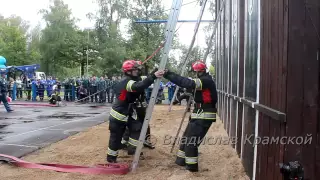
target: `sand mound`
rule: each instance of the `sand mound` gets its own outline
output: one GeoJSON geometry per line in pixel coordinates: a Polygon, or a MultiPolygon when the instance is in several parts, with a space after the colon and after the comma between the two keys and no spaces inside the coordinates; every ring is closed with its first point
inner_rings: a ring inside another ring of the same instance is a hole
{"type": "MultiPolygon", "coordinates": [[[[111,180],[115,179],[120,180],[147,180],[151,179],[158,180],[184,180],[188,179],[203,180],[241,180],[249,179],[245,173],[242,165],[234,149],[229,145],[213,145],[205,144],[200,146],[200,172],[196,173],[191,173],[174,164],[176,148],[173,154],[170,153],[171,145],[167,145],[165,139],[170,136],[174,137],[179,126],[184,110],[184,106],[174,106],[172,111],[168,113],[168,106],[159,105],[155,107],[151,124],[151,133],[154,140],[157,139],[156,149],[152,150],[144,149],[145,159],[139,161],[139,166],[136,173],[119,176],[112,175],[108,176],[102,175],[87,175],[72,173],[63,173],[41,170],[19,168],[6,165],[0,165],[0,179],[17,180],[107,180],[111,180]]],[[[22,159],[32,162],[58,163],[80,165],[92,165],[100,163],[105,163],[106,150],[109,137],[108,126],[108,122],[97,126],[93,127],[84,132],[78,134],[44,148],[25,157],[22,159]]],[[[217,136],[228,137],[221,122],[217,121],[210,129],[207,135],[209,137],[217,136]]],[[[131,162],[132,158],[127,156],[124,152],[120,152],[119,162],[131,162]]],[[[187,121],[186,119],[180,135],[184,131],[187,121]]]]}

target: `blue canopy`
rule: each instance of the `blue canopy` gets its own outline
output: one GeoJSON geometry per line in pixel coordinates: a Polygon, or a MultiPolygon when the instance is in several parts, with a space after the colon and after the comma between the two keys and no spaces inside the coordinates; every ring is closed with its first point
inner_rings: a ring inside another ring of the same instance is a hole
{"type": "Polygon", "coordinates": [[[38,64],[32,64],[32,65],[16,66],[10,66],[4,67],[0,67],[0,72],[3,73],[7,74],[8,72],[12,70],[17,71],[21,71],[28,76],[31,77],[33,76],[33,72],[40,68],[40,65],[38,64]]]}
{"type": "Polygon", "coordinates": [[[17,70],[19,70],[25,72],[33,72],[40,68],[40,65],[38,64],[34,64],[30,65],[18,66],[11,66],[17,70]]]}

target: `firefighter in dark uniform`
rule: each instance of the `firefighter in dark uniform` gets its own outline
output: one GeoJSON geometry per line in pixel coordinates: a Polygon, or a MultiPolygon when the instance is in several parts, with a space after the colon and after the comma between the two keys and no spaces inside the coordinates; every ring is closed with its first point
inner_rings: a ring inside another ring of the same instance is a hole
{"type": "Polygon", "coordinates": [[[7,83],[5,77],[5,72],[0,70],[0,105],[2,102],[4,106],[8,113],[12,112],[13,111],[10,106],[7,100],[7,94],[6,96],[7,90],[7,83]]]}
{"type": "Polygon", "coordinates": [[[212,77],[206,71],[206,64],[200,60],[192,63],[192,70],[196,72],[197,78],[193,79],[189,79],[186,77],[182,77],[178,75],[173,72],[166,70],[164,77],[180,87],[188,89],[195,89],[194,106],[194,110],[189,118],[189,122],[183,136],[185,142],[181,143],[180,146],[175,163],[181,166],[186,166],[186,169],[192,172],[198,172],[198,148],[210,127],[212,123],[216,121],[216,115],[217,111],[216,107],[217,99],[217,92],[215,83],[212,77]]]}
{"type": "Polygon", "coordinates": [[[25,76],[24,80],[22,81],[24,81],[24,85],[26,92],[27,97],[26,101],[30,101],[31,99],[32,84],[32,81],[28,78],[25,76]]]}
{"type": "Polygon", "coordinates": [[[57,85],[53,85],[52,90],[53,88],[52,93],[49,99],[49,104],[54,104],[54,105],[60,102],[61,102],[60,92],[57,85]]]}
{"type": "Polygon", "coordinates": [[[134,155],[136,147],[139,142],[138,139],[139,139],[142,123],[138,121],[135,104],[134,104],[136,100],[143,91],[149,86],[153,83],[156,78],[162,77],[165,71],[158,71],[153,74],[150,74],[144,81],[139,81],[139,71],[140,65],[134,60],[127,60],[123,63],[122,67],[125,77],[116,84],[114,88],[116,95],[116,100],[112,106],[110,113],[109,120],[109,128],[110,134],[109,145],[107,153],[107,161],[111,163],[115,163],[117,159],[118,154],[118,150],[121,149],[121,141],[127,126],[129,129],[129,133],[130,135],[129,140],[128,151],[128,155],[134,155]]]}
{"type": "MultiPolygon", "coordinates": [[[[146,96],[145,92],[141,92],[139,96],[136,101],[137,106],[136,107],[137,116],[139,121],[143,124],[145,118],[147,106],[146,100],[146,96]]],[[[150,149],[154,149],[155,148],[150,139],[150,126],[149,124],[147,131],[144,144],[144,147],[146,147],[150,149]]],[[[124,134],[121,142],[122,144],[122,148],[125,149],[127,148],[129,139],[129,129],[127,128],[124,134]]],[[[141,81],[147,78],[147,76],[142,76],[142,70],[140,67],[139,71],[139,81],[141,81]]],[[[141,67],[142,66],[142,62],[140,61],[136,61],[140,66],[141,67]]],[[[154,73],[153,71],[152,73],[154,73]]]]}
{"type": "Polygon", "coordinates": [[[38,79],[37,84],[37,88],[39,97],[41,102],[44,100],[44,94],[45,88],[45,84],[44,80],[42,80],[38,79]]]}
{"type": "Polygon", "coordinates": [[[90,88],[91,102],[99,103],[98,102],[98,92],[97,94],[98,90],[98,82],[99,84],[97,77],[95,76],[93,76],[90,82],[90,84],[91,90],[90,88]]]}

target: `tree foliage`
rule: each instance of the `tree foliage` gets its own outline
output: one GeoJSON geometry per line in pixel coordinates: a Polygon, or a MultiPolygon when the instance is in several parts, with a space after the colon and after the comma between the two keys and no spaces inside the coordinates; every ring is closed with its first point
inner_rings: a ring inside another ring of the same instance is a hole
{"type": "MultiPolygon", "coordinates": [[[[212,33],[214,30],[214,26],[215,22],[210,23],[205,27],[204,28],[205,31],[206,45],[209,46],[209,42],[211,38],[212,33]]],[[[216,14],[220,11],[217,11],[215,1],[211,2],[210,2],[209,6],[209,10],[211,13],[213,18],[214,18],[218,15],[216,14]]],[[[211,58],[211,63],[209,63],[213,65],[215,60],[214,58],[215,50],[214,52],[215,46],[214,48],[214,44],[213,42],[213,47],[210,47],[210,52],[209,50],[208,58],[211,58]]],[[[214,39],[213,40],[214,42],[214,39]]]]}
{"type": "Polygon", "coordinates": [[[57,71],[57,66],[70,67],[74,65],[72,61],[76,59],[78,50],[76,44],[78,40],[77,35],[75,28],[75,20],[71,16],[71,11],[66,4],[65,4],[60,0],[54,0],[52,5],[48,9],[40,10],[46,23],[46,28],[42,32],[42,37],[40,43],[40,51],[43,58],[43,66],[45,63],[45,71],[49,74],[62,73],[61,70],[57,71]]]}
{"type": "MultiPolygon", "coordinates": [[[[25,65],[39,63],[42,71],[46,72],[47,75],[51,75],[59,77],[79,75],[79,71],[85,76],[88,68],[88,75],[119,75],[121,72],[121,65],[124,60],[129,59],[134,59],[143,61],[153,53],[165,39],[164,32],[166,24],[139,24],[134,22],[139,19],[152,20],[168,19],[168,12],[164,8],[160,0],[95,0],[99,8],[96,12],[91,12],[87,14],[88,19],[94,24],[94,28],[90,29],[81,29],[76,26],[77,20],[72,15],[72,11],[63,0],[51,0],[48,8],[40,11],[45,24],[43,30],[39,24],[31,29],[29,22],[24,21],[23,18],[13,15],[7,18],[0,15],[0,55],[6,57],[9,65],[25,65]],[[124,35],[122,27],[124,20],[129,21],[124,35]]],[[[147,71],[153,68],[155,64],[159,64],[161,57],[161,51],[146,63],[147,71]]],[[[168,66],[172,69],[179,69],[179,64],[175,56],[169,54],[169,59],[168,66]]],[[[181,49],[183,55],[186,55],[187,47],[180,46],[179,42],[174,40],[172,50],[181,49]]],[[[190,59],[195,59],[199,49],[195,48],[191,54],[190,59]]],[[[181,56],[180,61],[185,57],[181,56]]]]}
{"type": "Polygon", "coordinates": [[[179,59],[180,59],[180,61],[178,65],[179,68],[180,66],[180,71],[177,72],[181,73],[181,66],[182,68],[184,63],[187,59],[187,65],[186,64],[187,72],[189,72],[185,75],[192,76],[191,70],[191,66],[193,62],[197,60],[202,59],[204,54],[204,50],[202,49],[198,46],[193,47],[191,51],[189,53],[188,58],[186,59],[188,52],[189,47],[185,46],[181,46],[181,54],[182,54],[179,59]]]}
{"type": "Polygon", "coordinates": [[[0,55],[6,57],[7,61],[7,65],[20,65],[25,63],[29,63],[29,58],[27,52],[26,46],[27,46],[26,40],[27,40],[25,32],[27,31],[27,26],[24,26],[24,25],[19,17],[12,16],[8,18],[5,18],[0,15],[0,55]]]}

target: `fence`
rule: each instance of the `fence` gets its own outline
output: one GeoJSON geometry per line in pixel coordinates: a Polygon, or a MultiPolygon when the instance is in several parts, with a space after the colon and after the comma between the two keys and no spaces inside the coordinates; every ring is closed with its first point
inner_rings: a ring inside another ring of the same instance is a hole
{"type": "MultiPolygon", "coordinates": [[[[17,88],[17,84],[15,83],[13,83],[13,85],[12,90],[8,90],[8,94],[7,95],[11,97],[13,101],[25,99],[26,100],[37,101],[41,98],[39,97],[43,97],[43,100],[48,100],[51,95],[53,91],[52,88],[50,89],[46,87],[39,89],[36,84],[33,84],[29,87],[31,88],[17,88]]],[[[75,101],[77,97],[77,87],[72,85],[70,89],[67,89],[63,88],[59,90],[60,96],[68,96],[67,100],[68,99],[70,101],[75,101]]]]}
{"type": "Polygon", "coordinates": [[[219,115],[230,137],[238,141],[232,145],[239,155],[250,178],[259,180],[284,179],[280,171],[279,163],[285,163],[291,161],[300,161],[305,169],[305,179],[315,180],[320,178],[320,142],[319,131],[320,127],[319,106],[319,88],[320,84],[319,59],[320,39],[319,35],[320,25],[320,2],[316,0],[229,0],[224,1],[218,0],[218,9],[222,8],[222,15],[218,20],[214,52],[216,61],[217,85],[219,95],[218,106],[219,115]]]}
{"type": "MultiPolygon", "coordinates": [[[[39,89],[39,88],[36,84],[32,84],[29,88],[24,87],[20,88],[17,88],[17,84],[13,82],[13,85],[12,90],[8,89],[7,95],[11,97],[13,101],[25,100],[36,101],[41,101],[41,96],[43,101],[46,101],[50,99],[52,92],[53,94],[52,86],[50,87],[44,86],[44,88],[39,89]]],[[[86,88],[88,92],[87,93],[88,96],[93,95],[89,98],[87,98],[87,101],[96,102],[105,102],[105,100],[108,100],[108,102],[112,102],[116,95],[112,92],[111,92],[109,87],[109,90],[106,90],[86,88]]],[[[63,85],[59,91],[59,95],[65,100],[70,101],[75,101],[81,99],[78,90],[79,87],[72,85],[67,89],[63,87],[63,85]]],[[[169,94],[168,89],[170,88],[164,87],[162,92],[161,95],[163,92],[162,100],[166,100],[169,98],[169,94]]],[[[148,102],[148,100],[152,90],[148,89],[146,89],[146,96],[148,102]]],[[[173,93],[171,90],[171,94],[173,93]]]]}

